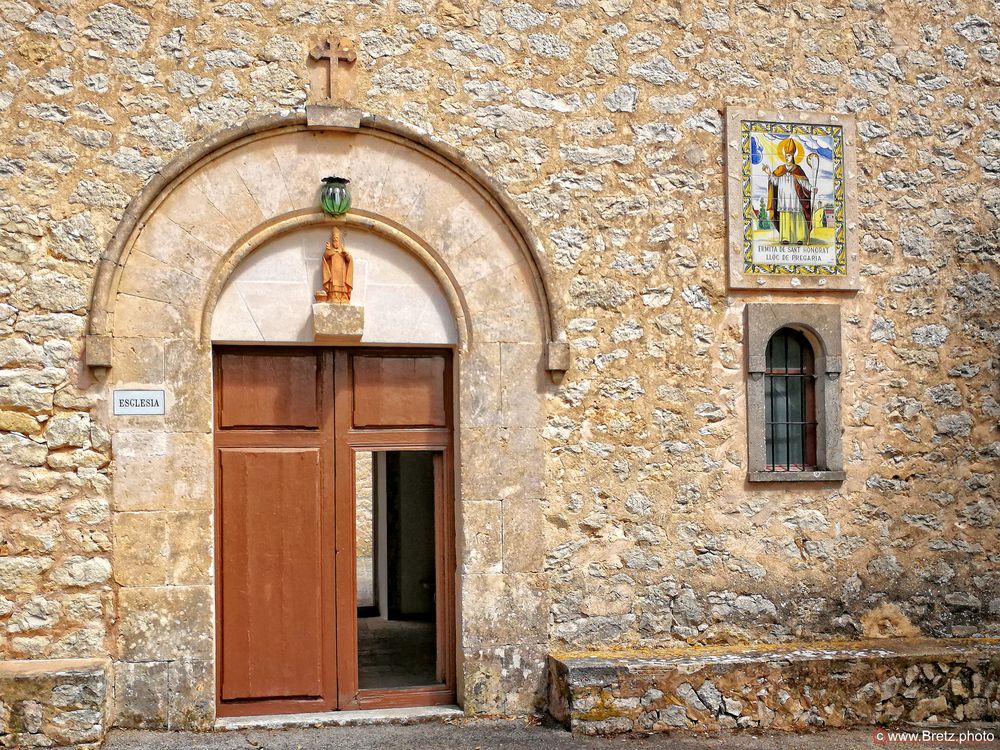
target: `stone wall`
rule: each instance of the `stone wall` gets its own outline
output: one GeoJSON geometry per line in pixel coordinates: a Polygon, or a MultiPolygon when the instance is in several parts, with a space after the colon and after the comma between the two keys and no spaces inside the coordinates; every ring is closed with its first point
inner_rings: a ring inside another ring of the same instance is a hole
{"type": "Polygon", "coordinates": [[[355,457],[355,476],[356,554],[358,558],[366,558],[370,559],[374,551],[373,525],[374,507],[374,476],[373,472],[376,455],[372,452],[356,452],[355,457]]]}
{"type": "Polygon", "coordinates": [[[19,748],[73,747],[82,750],[99,747],[108,726],[109,693],[108,686],[109,661],[104,659],[8,661],[0,664],[0,746],[19,748]]]}
{"type": "Polygon", "coordinates": [[[819,728],[865,725],[892,726],[901,724],[950,725],[964,721],[994,722],[1000,714],[1000,650],[997,643],[907,640],[901,648],[891,643],[820,644],[808,649],[779,648],[761,649],[686,649],[689,653],[663,651],[604,658],[599,654],[581,657],[553,657],[549,663],[554,715],[574,732],[597,735],[622,732],[713,731],[741,728],[806,731],[819,728]]]}
{"type": "MultiPolygon", "coordinates": [[[[0,658],[94,656],[117,649],[110,556],[108,425],[90,422],[97,389],[79,359],[95,266],[126,205],[146,181],[190,144],[253,115],[300,110],[307,97],[306,51],[331,33],[353,35],[359,43],[357,106],[431,131],[494,176],[518,203],[544,244],[574,351],[572,366],[548,407],[546,512],[543,528],[522,529],[509,517],[508,533],[544,534],[551,603],[549,640],[574,647],[867,635],[996,633],[1000,616],[1000,575],[996,565],[998,435],[997,344],[1000,107],[996,2],[837,2],[831,6],[596,0],[542,2],[406,0],[331,5],[317,0],[203,5],[183,0],[125,3],[0,0],[0,368],[0,658]],[[842,303],[845,483],[763,489],[747,485],[741,319],[744,301],[790,301],[791,295],[726,294],[722,107],[749,104],[850,112],[858,117],[861,293],[794,298],[842,303]]],[[[499,649],[496,687],[469,699],[480,710],[523,710],[524,697],[502,697],[519,678],[520,655],[499,649]]],[[[204,535],[205,513],[189,518],[204,535]]]]}
{"type": "Polygon", "coordinates": [[[359,602],[378,604],[373,600],[376,584],[377,562],[374,558],[376,530],[373,525],[375,517],[375,504],[374,467],[377,454],[361,451],[355,453],[355,567],[357,578],[357,597],[359,602]]]}

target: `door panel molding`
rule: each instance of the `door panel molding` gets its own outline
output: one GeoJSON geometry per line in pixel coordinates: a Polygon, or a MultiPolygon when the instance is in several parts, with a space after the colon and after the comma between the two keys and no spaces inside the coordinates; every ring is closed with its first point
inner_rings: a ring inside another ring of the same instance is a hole
{"type": "Polygon", "coordinates": [[[293,698],[321,699],[323,694],[322,613],[320,600],[310,593],[322,584],[321,456],[318,448],[228,448],[219,450],[222,542],[220,553],[220,570],[226,581],[222,594],[222,622],[221,699],[226,700],[293,698]]]}
{"type": "Polygon", "coordinates": [[[237,350],[221,352],[217,357],[216,379],[220,382],[217,424],[220,429],[318,429],[320,425],[321,384],[319,376],[322,351],[269,351],[262,353],[237,350]]]}
{"type": "Polygon", "coordinates": [[[335,584],[332,560],[321,551],[333,545],[334,505],[331,499],[334,486],[332,388],[332,351],[265,347],[217,347],[214,352],[216,512],[216,705],[218,717],[321,711],[336,709],[336,610],[331,603],[335,584]],[[259,500],[259,529],[253,539],[245,535],[243,553],[233,553],[237,540],[228,525],[242,505],[230,493],[232,477],[227,479],[226,462],[239,455],[256,458],[263,465],[247,468],[243,499],[259,500]],[[257,619],[268,636],[244,656],[265,653],[246,665],[241,683],[239,655],[228,642],[245,630],[248,649],[257,619]],[[268,472],[269,458],[308,455],[315,458],[313,477],[306,477],[308,469],[299,465],[295,471],[268,472]],[[253,402],[240,392],[254,375],[266,381],[262,388],[250,382],[249,392],[270,394],[259,418],[252,415],[253,402]],[[285,598],[258,589],[244,591],[241,598],[229,589],[234,582],[279,588],[285,598]],[[241,426],[223,426],[222,411],[233,402],[240,404],[241,426]],[[293,417],[289,419],[274,410],[273,403],[292,403],[293,417]],[[228,378],[219,370],[227,364],[238,368],[242,377],[228,378]],[[286,377],[277,363],[291,363],[298,376],[286,377]],[[272,424],[276,421],[289,425],[278,429],[260,429],[252,424],[272,424]],[[248,619],[245,609],[252,603],[264,612],[248,619]],[[309,569],[303,564],[288,566],[290,561],[308,557],[312,550],[309,569]],[[279,507],[268,514],[267,500],[277,498],[279,507]],[[278,634],[267,629],[270,625],[292,631],[278,634]],[[247,569],[232,568],[242,556],[247,569]],[[258,355],[265,365],[250,363],[258,355]],[[311,372],[311,384],[300,376],[311,372]],[[305,611],[307,622],[298,622],[305,611]]]}

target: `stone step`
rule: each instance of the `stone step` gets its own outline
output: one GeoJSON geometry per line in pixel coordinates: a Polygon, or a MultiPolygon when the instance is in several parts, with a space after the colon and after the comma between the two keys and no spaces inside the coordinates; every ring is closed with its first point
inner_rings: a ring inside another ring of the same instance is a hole
{"type": "Polygon", "coordinates": [[[216,720],[215,729],[222,731],[253,729],[279,729],[299,727],[406,725],[458,719],[464,716],[462,709],[457,706],[427,706],[423,707],[334,711],[330,712],[221,718],[216,720]]]}
{"type": "Polygon", "coordinates": [[[807,643],[746,647],[735,646],[563,653],[549,655],[549,712],[574,732],[593,735],[625,732],[698,731],[743,728],[790,730],[926,722],[996,721],[1000,714],[1000,639],[900,639],[835,643],[807,643]]]}
{"type": "Polygon", "coordinates": [[[61,659],[0,662],[0,747],[33,748],[74,748],[85,750],[99,747],[108,728],[108,689],[110,662],[106,659],[61,659]]]}

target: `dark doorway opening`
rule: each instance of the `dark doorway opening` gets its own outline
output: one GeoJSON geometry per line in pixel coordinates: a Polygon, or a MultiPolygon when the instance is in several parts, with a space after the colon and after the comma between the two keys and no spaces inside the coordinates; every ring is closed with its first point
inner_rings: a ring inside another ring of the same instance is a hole
{"type": "Polygon", "coordinates": [[[432,685],[443,681],[437,670],[436,596],[435,493],[434,451],[412,451],[356,452],[356,485],[358,625],[358,686],[362,689],[432,685]]]}

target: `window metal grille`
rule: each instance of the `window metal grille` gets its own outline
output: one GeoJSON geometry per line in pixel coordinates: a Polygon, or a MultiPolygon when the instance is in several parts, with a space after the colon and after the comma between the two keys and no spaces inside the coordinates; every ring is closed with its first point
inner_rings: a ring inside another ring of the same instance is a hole
{"type": "Polygon", "coordinates": [[[810,344],[803,334],[790,328],[782,328],[773,335],[766,348],[765,401],[766,471],[803,471],[816,469],[816,437],[814,353],[810,344]]]}

